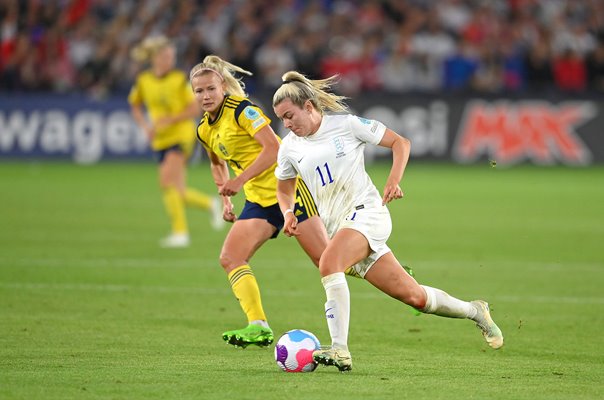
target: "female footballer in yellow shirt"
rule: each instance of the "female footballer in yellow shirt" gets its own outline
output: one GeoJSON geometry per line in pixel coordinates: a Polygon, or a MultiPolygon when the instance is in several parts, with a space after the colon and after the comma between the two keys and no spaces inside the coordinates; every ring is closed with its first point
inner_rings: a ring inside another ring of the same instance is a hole
{"type": "MultiPolygon", "coordinates": [[[[198,138],[208,152],[212,174],[223,200],[223,216],[225,220],[234,223],[223,243],[219,260],[226,273],[233,291],[248,319],[248,327],[222,333],[226,343],[241,347],[251,344],[266,346],[272,343],[274,338],[262,306],[259,288],[249,264],[251,257],[266,241],[277,236],[283,225],[284,219],[279,207],[276,195],[277,180],[274,174],[280,140],[270,126],[271,121],[260,108],[250,102],[244,91],[244,83],[233,76],[234,72],[251,75],[251,73],[212,55],[191,69],[190,80],[194,95],[201,108],[205,112],[197,129],[198,138]],[[246,201],[240,216],[235,215],[231,198],[243,189],[246,201]],[[233,170],[235,177],[231,178],[228,166],[233,170]]],[[[295,209],[287,211],[295,214],[299,222],[297,240],[316,266],[327,241],[327,233],[318,215],[311,196],[303,181],[299,180],[297,185],[295,209]]]]}
{"type": "Polygon", "coordinates": [[[150,68],[141,72],[137,77],[128,97],[133,117],[138,125],[143,129],[150,141],[159,165],[159,182],[166,210],[171,222],[171,233],[159,243],[164,247],[185,247],[189,245],[189,237],[185,211],[185,205],[213,211],[215,216],[212,220],[212,225],[217,229],[224,223],[219,198],[213,199],[209,196],[186,186],[186,163],[196,144],[194,119],[199,117],[200,111],[191,92],[186,75],[175,68],[175,48],[165,36],[148,37],[132,51],[132,57],[139,62],[150,63],[150,68]]]}

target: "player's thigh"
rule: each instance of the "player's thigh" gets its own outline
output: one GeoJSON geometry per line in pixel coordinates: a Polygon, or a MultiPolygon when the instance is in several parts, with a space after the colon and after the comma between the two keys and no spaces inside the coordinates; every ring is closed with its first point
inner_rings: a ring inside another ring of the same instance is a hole
{"type": "Polygon", "coordinates": [[[328,244],[329,240],[326,230],[322,221],[318,215],[315,215],[298,224],[297,229],[299,233],[295,238],[314,264],[318,267],[321,256],[328,244]]]}
{"type": "Polygon", "coordinates": [[[343,272],[352,265],[368,257],[371,251],[367,238],[357,230],[345,228],[338,231],[331,240],[327,246],[321,257],[319,266],[321,275],[324,276],[337,272],[343,272]]]}
{"type": "Polygon", "coordinates": [[[365,275],[364,278],[374,286],[386,294],[408,304],[421,307],[423,306],[425,293],[415,279],[409,275],[401,265],[392,252],[389,252],[378,259],[365,275]]]}
{"type": "Polygon", "coordinates": [[[159,168],[160,180],[160,186],[163,188],[172,186],[179,189],[184,189],[186,176],[186,155],[181,151],[178,150],[168,151],[165,157],[159,168]]]}
{"type": "Polygon", "coordinates": [[[276,228],[266,220],[257,218],[251,219],[237,220],[231,228],[224,241],[220,256],[220,262],[224,269],[228,272],[237,267],[246,264],[260,246],[273,236],[276,228]]]}

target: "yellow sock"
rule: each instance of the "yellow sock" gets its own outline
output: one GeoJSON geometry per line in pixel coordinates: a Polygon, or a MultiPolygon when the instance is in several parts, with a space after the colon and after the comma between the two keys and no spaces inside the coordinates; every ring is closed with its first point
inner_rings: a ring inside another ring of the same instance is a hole
{"type": "Polygon", "coordinates": [[[259,288],[257,282],[249,265],[243,265],[236,268],[229,273],[228,278],[234,293],[247,317],[249,322],[257,320],[262,320],[266,321],[266,317],[263,310],[259,288]]]}
{"type": "Polygon", "coordinates": [[[190,188],[186,188],[185,193],[184,200],[186,205],[204,209],[204,210],[211,209],[212,205],[212,198],[209,196],[197,190],[190,188]]]}
{"type": "Polygon", "coordinates": [[[172,233],[183,234],[188,233],[188,230],[183,200],[176,188],[171,187],[163,190],[163,198],[165,207],[171,222],[172,229],[172,233]]]}

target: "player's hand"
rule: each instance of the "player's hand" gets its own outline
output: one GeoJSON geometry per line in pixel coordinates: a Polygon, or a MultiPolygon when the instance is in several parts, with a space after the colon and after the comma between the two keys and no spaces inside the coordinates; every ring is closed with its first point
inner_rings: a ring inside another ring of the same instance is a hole
{"type": "Polygon", "coordinates": [[[226,201],[223,206],[223,218],[225,221],[233,223],[237,220],[237,217],[234,212],[232,203],[229,199],[227,203],[226,201]]]}
{"type": "Polygon", "coordinates": [[[151,125],[144,128],[144,132],[149,141],[152,141],[154,138],[156,134],[156,130],[154,126],[152,125],[151,125]]]}
{"type": "Polygon", "coordinates": [[[387,183],[384,189],[384,192],[382,200],[382,205],[386,205],[387,204],[393,200],[402,198],[404,194],[403,194],[402,190],[399,185],[395,184],[389,184],[387,183]]]}
{"type": "Polygon", "coordinates": [[[235,178],[236,179],[230,179],[221,186],[219,190],[219,194],[223,196],[233,196],[237,194],[242,188],[243,185],[235,178]]]}
{"type": "Polygon", "coordinates": [[[155,122],[155,128],[156,130],[160,130],[165,128],[175,123],[172,117],[168,116],[158,118],[155,122]]]}
{"type": "Polygon", "coordinates": [[[289,237],[296,236],[300,234],[297,229],[298,220],[297,219],[292,212],[287,212],[284,217],[285,221],[284,222],[284,234],[289,237]]]}

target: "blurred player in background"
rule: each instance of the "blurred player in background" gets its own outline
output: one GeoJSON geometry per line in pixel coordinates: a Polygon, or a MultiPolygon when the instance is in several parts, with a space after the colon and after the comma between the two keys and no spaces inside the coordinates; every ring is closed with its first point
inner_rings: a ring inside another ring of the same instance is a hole
{"type": "MultiPolygon", "coordinates": [[[[274,338],[263,309],[259,288],[249,262],[256,251],[268,240],[277,236],[283,225],[283,217],[277,201],[275,169],[280,140],[270,126],[271,121],[260,108],[250,102],[244,91],[244,84],[234,73],[251,75],[252,73],[210,54],[190,71],[190,80],[194,95],[201,108],[205,112],[197,129],[197,135],[209,155],[212,174],[223,200],[223,216],[225,220],[234,223],[225,239],[220,256],[220,262],[226,273],[233,291],[248,319],[248,326],[242,329],[223,332],[223,339],[228,343],[242,348],[250,344],[266,346],[272,343],[274,338]],[[239,216],[235,215],[231,198],[243,189],[245,196],[245,204],[239,216]],[[231,178],[228,166],[233,170],[235,177],[231,178]]],[[[298,241],[314,263],[318,266],[320,256],[327,243],[327,235],[307,188],[301,180],[294,184],[296,203],[292,208],[300,223],[298,241]]]]}
{"type": "Polygon", "coordinates": [[[454,318],[468,318],[475,321],[489,345],[496,349],[503,345],[503,335],[491,318],[487,302],[479,300],[468,302],[457,299],[438,289],[418,284],[401,266],[386,243],[392,228],[391,218],[386,204],[403,196],[400,184],[410,153],[410,142],[377,121],[364,119],[348,113],[343,97],[327,92],[336,77],[320,80],[310,80],[294,71],[283,74],[283,85],[274,93],[273,106],[276,114],[291,132],[284,139],[279,152],[276,175],[279,180],[277,194],[280,207],[284,215],[284,231],[287,236],[297,235],[297,222],[292,210],[295,199],[295,187],[298,175],[306,182],[331,239],[320,259],[319,269],[326,294],[325,313],[332,342],[331,346],[314,352],[313,357],[316,362],[326,365],[335,365],[341,372],[352,369],[352,361],[348,346],[348,338],[350,311],[350,295],[344,272],[352,264],[356,272],[383,292],[425,313],[454,318]],[[390,148],[393,153],[393,164],[381,197],[365,169],[363,151],[366,143],[390,148]]]}
{"type": "Polygon", "coordinates": [[[146,133],[159,165],[159,182],[166,210],[171,222],[171,234],[159,242],[164,247],[187,247],[190,242],[185,210],[185,206],[195,207],[213,212],[212,224],[215,229],[219,229],[223,223],[219,197],[213,198],[192,188],[186,186],[186,174],[187,160],[192,153],[196,144],[194,119],[199,117],[200,111],[191,91],[185,74],[175,68],[175,47],[165,36],[155,36],[146,39],[131,51],[132,58],[137,62],[150,64],[150,68],[141,72],[137,77],[128,97],[132,114],[136,122],[146,133]]]}

